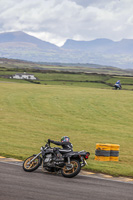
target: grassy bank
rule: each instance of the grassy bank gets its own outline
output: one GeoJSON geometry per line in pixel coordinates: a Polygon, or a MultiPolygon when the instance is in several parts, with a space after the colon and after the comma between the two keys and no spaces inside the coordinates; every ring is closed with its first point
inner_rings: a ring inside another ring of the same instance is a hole
{"type": "Polygon", "coordinates": [[[133,132],[132,134],[133,126],[133,91],[119,91],[104,89],[82,87],[76,86],[48,85],[41,85],[17,83],[0,83],[0,130],[0,155],[14,157],[24,159],[34,153],[39,152],[40,148],[45,142],[49,138],[56,140],[60,140],[61,136],[66,135],[70,137],[75,151],[85,149],[91,153],[86,169],[99,172],[108,173],[114,175],[133,176],[133,132]],[[96,143],[105,143],[120,144],[120,153],[119,162],[100,162],[94,160],[96,143]]]}

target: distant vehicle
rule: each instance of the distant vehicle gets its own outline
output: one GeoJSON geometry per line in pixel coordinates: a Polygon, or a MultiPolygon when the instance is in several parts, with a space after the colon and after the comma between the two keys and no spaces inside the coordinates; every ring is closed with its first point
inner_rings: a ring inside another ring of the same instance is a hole
{"type": "Polygon", "coordinates": [[[117,91],[117,89],[122,89],[122,87],[119,79],[115,84],[114,87],[117,91]]]}

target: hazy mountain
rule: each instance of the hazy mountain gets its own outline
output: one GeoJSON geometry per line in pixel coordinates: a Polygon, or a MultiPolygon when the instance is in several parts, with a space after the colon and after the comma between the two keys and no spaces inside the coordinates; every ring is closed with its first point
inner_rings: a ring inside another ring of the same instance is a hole
{"type": "Polygon", "coordinates": [[[69,39],[68,39],[62,47],[64,49],[75,49],[75,50],[77,49],[85,51],[88,50],[104,50],[105,48],[109,48],[108,47],[113,45],[115,43],[111,40],[107,39],[98,39],[90,41],[77,41],[69,39]]]}
{"type": "Polygon", "coordinates": [[[124,39],[120,41],[114,41],[107,39],[103,39],[98,39],[90,41],[77,41],[68,39],[62,47],[62,49],[64,49],[71,52],[73,54],[77,52],[77,58],[82,64],[83,60],[86,62],[104,65],[109,65],[118,67],[123,68],[133,68],[133,39],[124,39]]]}
{"type": "Polygon", "coordinates": [[[133,39],[124,39],[120,41],[114,41],[107,39],[98,39],[90,41],[77,41],[68,39],[62,47],[57,46],[48,42],[43,41],[37,38],[20,31],[16,32],[0,33],[0,57],[19,59],[24,60],[36,62],[48,62],[71,63],[89,63],[124,68],[133,68],[133,39]]]}
{"type": "Polygon", "coordinates": [[[120,53],[129,54],[133,55],[133,39],[125,39],[116,42],[108,39],[98,39],[90,41],[77,41],[68,39],[62,47],[64,49],[71,50],[81,50],[86,51],[86,50],[91,52],[92,51],[96,52],[111,53],[111,54],[118,53],[118,54],[120,53]]]}
{"type": "Polygon", "coordinates": [[[43,49],[51,49],[56,50],[54,49],[58,50],[58,47],[55,45],[48,42],[43,41],[35,37],[29,35],[21,31],[17,31],[15,32],[11,32],[1,33],[0,36],[0,43],[3,44],[3,43],[7,45],[6,46],[10,45],[10,43],[13,45],[17,44],[22,45],[22,43],[26,43],[25,45],[27,46],[31,44],[35,46],[36,47],[43,49]]]}

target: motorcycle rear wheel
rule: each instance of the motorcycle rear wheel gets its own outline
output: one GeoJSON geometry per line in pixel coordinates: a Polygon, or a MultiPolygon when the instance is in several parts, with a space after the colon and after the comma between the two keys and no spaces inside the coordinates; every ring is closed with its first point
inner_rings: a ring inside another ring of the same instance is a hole
{"type": "Polygon", "coordinates": [[[70,163],[71,164],[73,165],[73,168],[69,170],[67,169],[67,165],[64,166],[62,170],[61,168],[61,173],[64,177],[71,178],[75,176],[80,172],[81,168],[80,162],[79,161],[75,159],[76,160],[71,160],[70,163]]]}
{"type": "Polygon", "coordinates": [[[37,169],[40,165],[40,161],[41,163],[40,158],[41,157],[38,157],[30,163],[30,161],[36,156],[31,156],[29,157],[24,161],[23,166],[24,171],[31,172],[37,169]]]}

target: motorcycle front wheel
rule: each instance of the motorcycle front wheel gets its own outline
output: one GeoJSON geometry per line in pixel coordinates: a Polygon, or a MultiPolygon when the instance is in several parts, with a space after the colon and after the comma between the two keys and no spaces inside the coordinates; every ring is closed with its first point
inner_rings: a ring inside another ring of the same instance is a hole
{"type": "Polygon", "coordinates": [[[30,162],[35,156],[34,155],[29,157],[24,161],[23,166],[24,171],[31,172],[35,170],[40,166],[41,162],[41,158],[39,157],[38,157],[34,160],[31,162],[30,162]]]}
{"type": "Polygon", "coordinates": [[[81,168],[80,162],[77,160],[71,160],[70,163],[73,167],[70,169],[67,167],[67,163],[63,168],[62,170],[61,168],[61,172],[64,177],[71,178],[75,176],[80,172],[81,168]]]}

